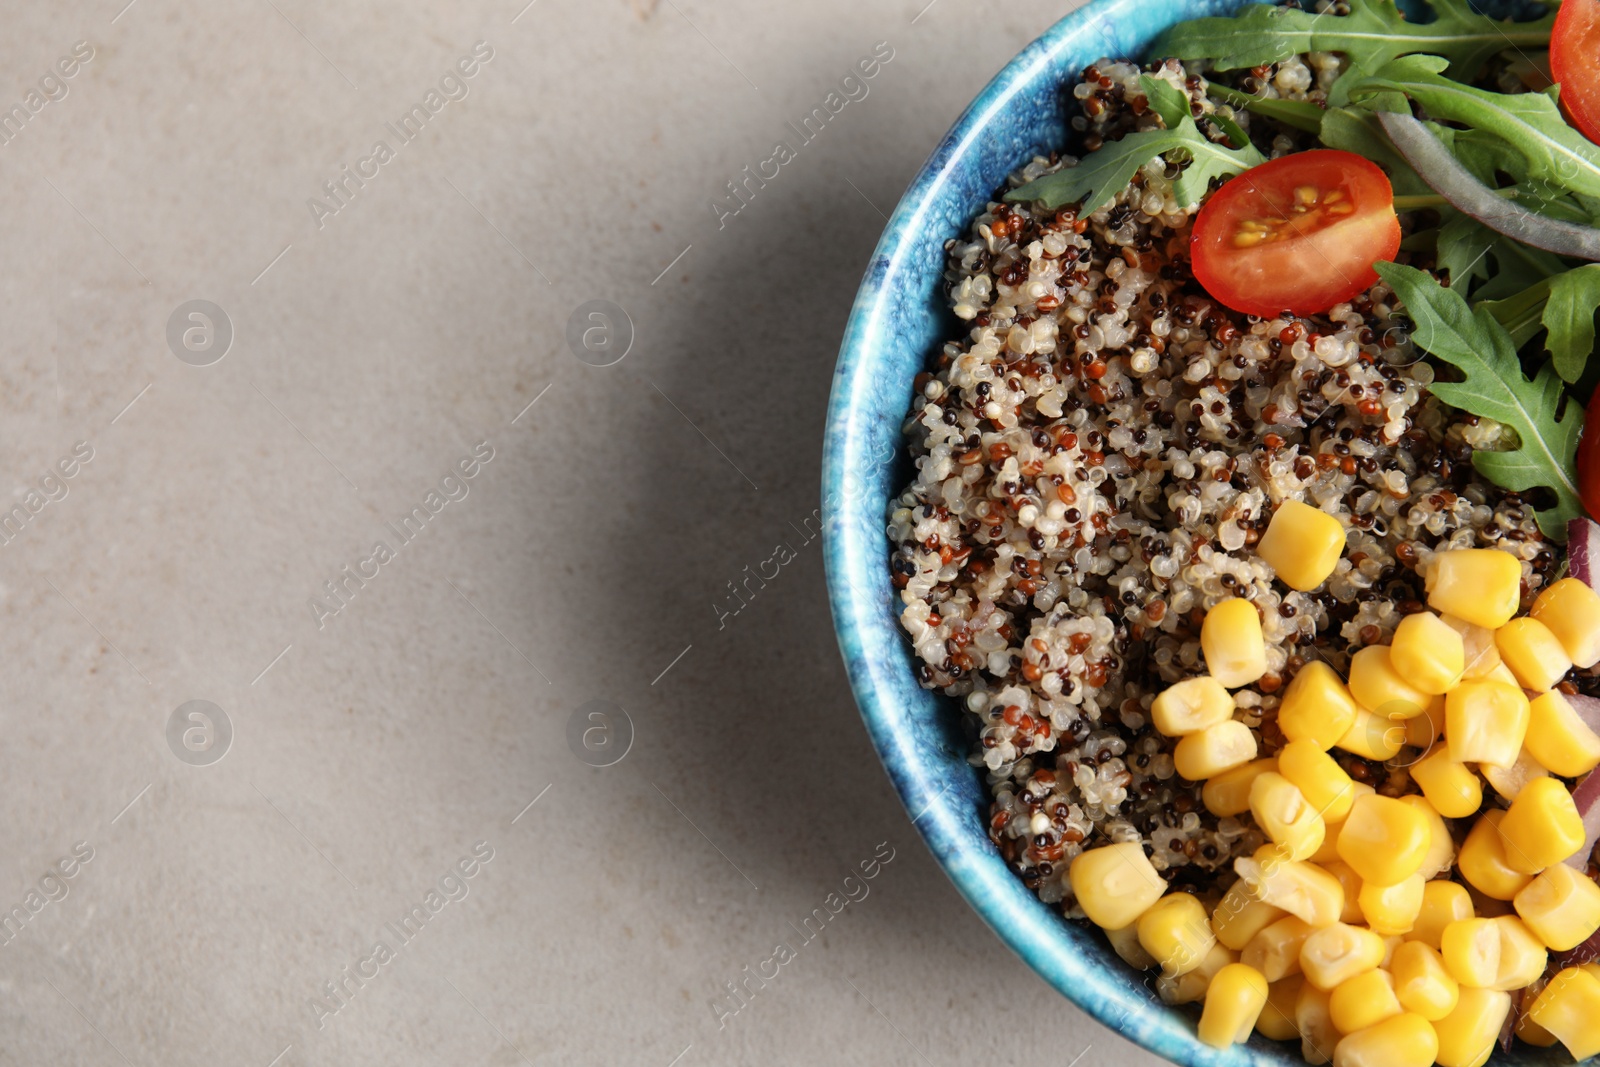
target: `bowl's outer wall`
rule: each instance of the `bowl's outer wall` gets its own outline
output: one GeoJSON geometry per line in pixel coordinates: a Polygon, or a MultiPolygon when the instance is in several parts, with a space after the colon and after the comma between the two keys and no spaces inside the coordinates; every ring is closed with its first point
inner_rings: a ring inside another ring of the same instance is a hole
{"type": "MultiPolygon", "coordinates": [[[[1097,936],[1042,904],[1007,867],[984,830],[987,801],[979,775],[966,761],[967,746],[953,702],[920,688],[913,675],[912,653],[895,620],[898,603],[888,576],[887,503],[909,480],[902,428],[914,377],[955,331],[942,286],[945,240],[960,235],[1022,160],[1065,144],[1069,114],[1062,83],[1102,56],[1139,56],[1161,30],[1182,19],[1230,13],[1238,0],[1097,0],[1062,20],[1015,58],[972,103],[911,184],[875,250],[850,318],[835,374],[826,427],[823,480],[827,582],[836,628],[855,696],[874,746],[916,827],[958,890],[1008,945],[1061,993],[1120,1034],[1177,1063],[1194,1065],[1303,1064],[1298,1046],[1261,1039],[1221,1052],[1195,1040],[1192,1011],[1168,1010],[1154,995],[1154,979],[1125,966],[1097,936]]],[[[1496,1057],[1495,1064],[1571,1064],[1563,1053],[1522,1048],[1496,1057]]]]}

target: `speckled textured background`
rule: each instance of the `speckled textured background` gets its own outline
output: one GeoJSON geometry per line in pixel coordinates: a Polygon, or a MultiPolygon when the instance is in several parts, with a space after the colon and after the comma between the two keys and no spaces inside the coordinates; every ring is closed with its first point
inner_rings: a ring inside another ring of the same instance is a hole
{"type": "Polygon", "coordinates": [[[844,317],[887,210],[959,110],[1009,57],[1071,6],[953,0],[797,3],[609,0],[441,4],[75,2],[5,6],[0,108],[22,108],[2,134],[0,474],[20,511],[0,533],[0,914],[0,1062],[162,1065],[967,1063],[985,1059],[1155,1063],[1055,995],[997,942],[955,894],[911,830],[862,732],[835,649],[814,533],[823,410],[844,317]],[[634,336],[620,363],[589,366],[568,349],[568,317],[592,299],[624,308],[634,336]],[[634,738],[620,762],[596,770],[574,755],[568,723],[593,700],[625,709],[634,738]],[[214,348],[176,358],[167,320],[191,299],[217,304],[234,334],[220,361],[214,348]],[[339,203],[323,191],[383,140],[394,155],[339,203]],[[220,722],[167,731],[177,707],[212,701],[233,730],[219,761],[220,722]],[[736,216],[727,184],[747,166],[773,174],[736,216]],[[725,985],[764,967],[778,973],[735,1013],[725,985]],[[833,92],[839,108],[808,144],[791,129],[833,92]],[[869,82],[839,85],[881,41],[894,53],[869,82]],[[408,144],[386,127],[431,101],[439,108],[408,144]],[[441,483],[481,441],[494,455],[469,481],[441,483]],[[438,511],[409,545],[389,527],[416,507],[438,511]],[[425,98],[482,41],[477,73],[425,98]],[[51,72],[80,40],[94,53],[69,80],[51,72]],[[407,942],[393,929],[414,905],[430,917],[407,942]],[[839,910],[806,942],[802,920],[833,902],[839,910]]]}

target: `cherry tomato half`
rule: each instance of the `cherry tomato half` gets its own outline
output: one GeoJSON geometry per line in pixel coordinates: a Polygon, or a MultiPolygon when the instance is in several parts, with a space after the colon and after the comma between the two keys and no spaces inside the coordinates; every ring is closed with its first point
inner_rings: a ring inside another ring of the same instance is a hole
{"type": "Polygon", "coordinates": [[[1600,0],[1563,0],[1552,31],[1550,59],[1552,76],[1560,86],[1560,103],[1570,122],[1591,141],[1600,143],[1600,0]]]}
{"type": "Polygon", "coordinates": [[[1268,317],[1286,310],[1298,314],[1317,314],[1368,289],[1377,279],[1372,263],[1394,258],[1402,235],[1388,178],[1374,163],[1349,152],[1323,149],[1291,154],[1256,166],[1227,181],[1199,210],[1190,239],[1194,276],[1211,296],[1236,311],[1268,317]]]}
{"type": "Polygon", "coordinates": [[[1600,387],[1596,388],[1586,409],[1584,427],[1577,447],[1575,464],[1580,498],[1591,517],[1600,518],[1600,387]]]}

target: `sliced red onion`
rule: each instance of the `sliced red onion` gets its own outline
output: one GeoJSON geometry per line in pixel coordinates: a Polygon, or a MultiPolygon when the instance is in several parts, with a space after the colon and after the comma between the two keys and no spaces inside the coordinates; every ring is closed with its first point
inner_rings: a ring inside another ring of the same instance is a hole
{"type": "Polygon", "coordinates": [[[1568,695],[1563,694],[1569,704],[1574,710],[1582,721],[1592,730],[1600,735],[1600,698],[1579,694],[1568,695]]]}
{"type": "Polygon", "coordinates": [[[1567,553],[1569,573],[1591,587],[1595,586],[1593,573],[1595,561],[1600,560],[1600,525],[1585,516],[1569,520],[1567,553]]]}
{"type": "MultiPolygon", "coordinates": [[[[1582,818],[1586,833],[1584,845],[1565,861],[1580,871],[1586,871],[1589,861],[1600,838],[1600,771],[1592,771],[1577,783],[1572,792],[1573,800],[1582,818]]],[[[1588,700],[1592,703],[1600,703],[1592,698],[1579,698],[1569,697],[1569,702],[1578,699],[1588,700]]]]}

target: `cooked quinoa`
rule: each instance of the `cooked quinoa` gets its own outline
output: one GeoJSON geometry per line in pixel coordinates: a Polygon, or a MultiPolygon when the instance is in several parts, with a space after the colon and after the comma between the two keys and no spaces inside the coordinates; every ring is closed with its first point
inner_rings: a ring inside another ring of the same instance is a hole
{"type": "MultiPolygon", "coordinates": [[[[1166,878],[1213,895],[1233,881],[1232,861],[1266,841],[1248,816],[1216,818],[1200,802],[1200,785],[1175,775],[1171,740],[1148,726],[1149,706],[1162,687],[1203,672],[1198,630],[1204,612],[1226,597],[1245,597],[1262,611],[1269,672],[1236,696],[1237,717],[1255,732],[1262,757],[1284,744],[1275,713],[1283,686],[1308,659],[1322,658],[1343,673],[1354,649],[1388,641],[1402,616],[1423,609],[1422,568],[1443,548],[1499,546],[1523,560],[1525,599],[1556,577],[1562,553],[1540,536],[1530,502],[1477,478],[1470,453],[1507,445],[1502,427],[1449,409],[1428,392],[1435,370],[1408,341],[1408,326],[1383,283],[1322,315],[1261,319],[1222,308],[1193,281],[1186,254],[1191,215],[1172,199],[1169,164],[1155,159],[1104,209],[1087,216],[995,201],[948,250],[948,302],[965,327],[917,379],[906,431],[917,474],[890,506],[891,569],[922,684],[955,698],[973,727],[972,762],[983,767],[992,797],[988,831],[1007,861],[1042,899],[1080,917],[1065,875],[1076,854],[1107,842],[1142,841],[1166,878]],[[1348,529],[1347,549],[1331,579],[1312,593],[1286,591],[1253,549],[1277,503],[1297,498],[1339,516],[1348,529]]],[[[1085,116],[1075,121],[1086,149],[1157,122],[1145,109],[1137,65],[1102,60],[1071,89],[1085,116]]],[[[1252,93],[1318,101],[1339,69],[1336,56],[1311,54],[1247,72],[1235,85],[1252,93]]],[[[1393,796],[1406,790],[1409,749],[1385,766],[1336,749],[1333,754],[1352,777],[1393,796]]],[[[1202,129],[1215,130],[1204,78],[1172,61],[1142,68],[1186,91],[1202,129]]],[[[1231,116],[1273,157],[1307,146],[1303,135],[1240,112],[1231,116]]],[[[1010,189],[1077,160],[1036,158],[1010,178],[1010,189]]]]}

